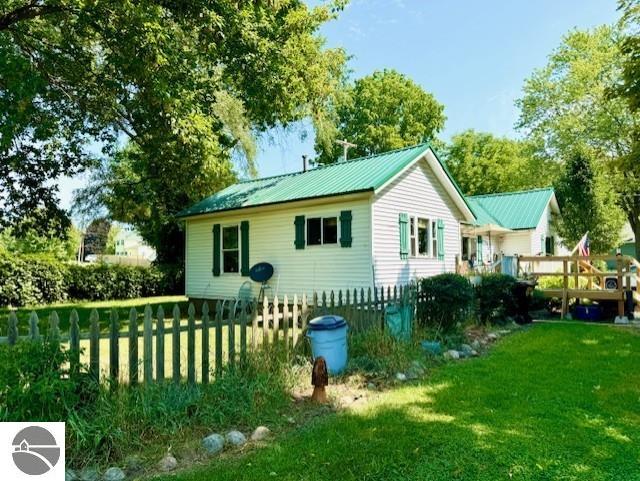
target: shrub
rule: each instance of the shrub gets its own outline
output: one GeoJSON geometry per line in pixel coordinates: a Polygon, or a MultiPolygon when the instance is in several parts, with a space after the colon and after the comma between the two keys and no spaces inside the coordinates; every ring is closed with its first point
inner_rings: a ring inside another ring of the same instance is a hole
{"type": "Polygon", "coordinates": [[[505,274],[495,273],[483,274],[480,284],[476,288],[477,303],[479,320],[483,323],[495,323],[499,324],[507,322],[511,316],[515,315],[516,305],[514,290],[516,282],[515,278],[505,274]]]}
{"type": "Polygon", "coordinates": [[[417,313],[418,322],[425,327],[432,327],[445,332],[451,331],[460,323],[466,321],[473,307],[474,291],[467,278],[457,274],[446,273],[421,280],[421,291],[423,298],[418,304],[417,313]]]}
{"type": "Polygon", "coordinates": [[[9,305],[20,306],[31,304],[59,302],[66,299],[66,287],[67,265],[51,258],[35,255],[21,256],[2,254],[0,258],[0,305],[9,305]]]}

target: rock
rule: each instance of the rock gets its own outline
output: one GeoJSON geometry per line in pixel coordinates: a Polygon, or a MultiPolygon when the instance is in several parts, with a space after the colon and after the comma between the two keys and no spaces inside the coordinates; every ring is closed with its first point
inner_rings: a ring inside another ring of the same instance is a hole
{"type": "Polygon", "coordinates": [[[495,333],[489,333],[488,335],[487,333],[486,339],[489,341],[495,341],[500,337],[495,333]]]}
{"type": "Polygon", "coordinates": [[[460,351],[464,352],[465,353],[469,353],[474,349],[468,344],[462,344],[460,347],[460,351]]]}
{"type": "Polygon", "coordinates": [[[509,330],[503,329],[498,331],[498,333],[501,335],[507,335],[511,333],[511,331],[509,330]]]}
{"type": "Polygon", "coordinates": [[[403,382],[407,380],[407,376],[403,373],[399,372],[395,375],[395,379],[401,382],[403,382]]]}
{"type": "Polygon", "coordinates": [[[481,343],[476,338],[471,344],[472,349],[477,350],[479,350],[481,347],[481,343]]]}
{"type": "Polygon", "coordinates": [[[225,441],[224,437],[219,434],[215,433],[206,437],[202,440],[202,444],[207,453],[211,455],[216,454],[222,451],[224,447],[225,441]]]}
{"type": "Polygon", "coordinates": [[[103,477],[103,481],[123,481],[126,477],[126,475],[122,469],[118,467],[109,467],[103,477]]]}
{"type": "Polygon", "coordinates": [[[66,469],[68,470],[65,470],[65,481],[77,481],[78,479],[78,477],[75,471],[70,469],[66,469]]]}
{"type": "Polygon", "coordinates": [[[614,323],[617,324],[629,324],[629,319],[625,316],[616,316],[614,320],[614,323]]]}
{"type": "Polygon", "coordinates": [[[166,456],[159,461],[158,466],[161,471],[166,472],[172,471],[177,468],[178,463],[177,462],[176,458],[169,454],[166,455],[166,456]]]}
{"type": "Polygon", "coordinates": [[[95,481],[99,480],[100,476],[97,467],[93,466],[89,466],[91,467],[85,467],[80,473],[79,479],[82,481],[95,481]]]}
{"type": "Polygon", "coordinates": [[[425,370],[421,363],[417,361],[413,361],[406,373],[407,378],[410,379],[417,379],[423,377],[425,374],[425,370]]]}
{"type": "Polygon", "coordinates": [[[287,417],[286,419],[288,423],[294,425],[292,424],[296,424],[296,422],[295,418],[291,417],[287,417]]]}
{"type": "Polygon", "coordinates": [[[271,431],[265,426],[258,426],[254,431],[251,436],[250,439],[253,441],[262,441],[268,438],[271,433],[271,431]]]}
{"type": "Polygon", "coordinates": [[[137,456],[133,455],[134,456],[128,456],[125,460],[125,468],[124,470],[127,475],[130,476],[140,473],[144,471],[144,464],[141,458],[137,456]]]}
{"type": "Polygon", "coordinates": [[[367,389],[372,390],[377,390],[377,386],[372,382],[368,382],[370,383],[367,383],[367,389]]]}
{"type": "Polygon", "coordinates": [[[244,434],[238,431],[231,431],[226,434],[225,439],[228,444],[238,447],[243,445],[247,442],[246,438],[244,434]]]}
{"type": "Polygon", "coordinates": [[[478,357],[479,355],[478,351],[474,350],[472,350],[470,354],[473,357],[478,357]]]}
{"type": "Polygon", "coordinates": [[[456,360],[460,358],[460,353],[456,350],[449,350],[445,352],[445,358],[456,360]]]}

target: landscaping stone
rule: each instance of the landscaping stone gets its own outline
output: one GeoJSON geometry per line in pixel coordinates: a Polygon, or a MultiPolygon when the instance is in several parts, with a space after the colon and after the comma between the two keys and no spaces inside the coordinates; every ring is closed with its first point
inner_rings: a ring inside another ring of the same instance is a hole
{"type": "Polygon", "coordinates": [[[500,337],[495,333],[489,333],[488,335],[487,333],[486,339],[489,341],[495,341],[500,337]]]}
{"type": "Polygon", "coordinates": [[[474,350],[471,351],[471,356],[474,357],[480,356],[479,355],[478,351],[474,350]]]}
{"type": "Polygon", "coordinates": [[[395,379],[401,382],[403,382],[407,380],[407,376],[403,373],[399,372],[395,375],[395,379]]]}
{"type": "Polygon", "coordinates": [[[225,438],[226,442],[233,446],[239,447],[247,443],[246,436],[242,433],[234,430],[227,433],[225,438]]]}
{"type": "Polygon", "coordinates": [[[459,350],[464,353],[466,354],[470,354],[473,349],[469,344],[462,344],[459,350]]]}
{"type": "Polygon", "coordinates": [[[475,350],[479,350],[480,349],[482,344],[476,339],[471,343],[471,347],[475,350]]]}
{"type": "Polygon", "coordinates": [[[124,470],[127,475],[130,476],[140,473],[144,471],[144,464],[141,458],[137,456],[133,455],[126,458],[125,461],[125,468],[124,470]]]}
{"type": "Polygon", "coordinates": [[[89,467],[85,467],[80,473],[79,477],[81,481],[98,481],[100,477],[97,467],[93,466],[89,467]]]}
{"type": "Polygon", "coordinates": [[[425,374],[425,370],[423,366],[417,361],[413,361],[406,373],[407,378],[410,379],[417,379],[423,377],[425,374]]]}
{"type": "Polygon", "coordinates": [[[271,433],[271,432],[268,427],[264,426],[258,426],[254,431],[252,434],[250,439],[253,441],[262,441],[268,438],[271,433]]]}
{"type": "Polygon", "coordinates": [[[65,481],[77,481],[78,479],[78,477],[75,471],[70,469],[66,469],[68,470],[65,470],[65,481]]]}
{"type": "Polygon", "coordinates": [[[166,455],[166,456],[159,461],[158,466],[161,471],[166,472],[172,471],[177,468],[178,463],[177,462],[176,458],[169,454],[166,455]]]}
{"type": "Polygon", "coordinates": [[[456,360],[460,358],[460,353],[456,350],[447,350],[445,354],[445,358],[456,360]]]}
{"type": "Polygon", "coordinates": [[[372,382],[369,382],[367,385],[367,389],[372,390],[377,390],[377,386],[372,382]]]}
{"type": "Polygon", "coordinates": [[[109,467],[103,477],[103,481],[122,481],[126,479],[126,475],[122,469],[118,467],[109,467]]]}
{"type": "Polygon", "coordinates": [[[202,440],[202,444],[207,453],[211,455],[216,454],[222,451],[224,447],[225,441],[224,437],[219,434],[215,433],[206,437],[202,440]]]}

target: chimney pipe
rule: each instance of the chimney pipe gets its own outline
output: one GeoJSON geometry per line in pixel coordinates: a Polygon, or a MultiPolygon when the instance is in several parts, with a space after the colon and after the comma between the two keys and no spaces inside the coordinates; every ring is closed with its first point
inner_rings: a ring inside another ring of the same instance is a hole
{"type": "Polygon", "coordinates": [[[306,172],[308,168],[307,161],[307,155],[302,155],[303,165],[303,172],[306,172]]]}

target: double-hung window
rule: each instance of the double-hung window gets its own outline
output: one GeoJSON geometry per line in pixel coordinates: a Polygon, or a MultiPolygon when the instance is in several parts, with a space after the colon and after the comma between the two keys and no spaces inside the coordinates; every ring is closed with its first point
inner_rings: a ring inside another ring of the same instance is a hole
{"type": "Polygon", "coordinates": [[[413,257],[434,257],[437,253],[437,239],[436,222],[430,219],[417,216],[411,216],[409,220],[410,226],[410,255],[413,257]]]}
{"type": "Polygon", "coordinates": [[[239,239],[239,225],[233,225],[231,226],[226,226],[222,228],[222,246],[223,268],[223,273],[238,273],[239,271],[240,258],[239,239]]]}
{"type": "Polygon", "coordinates": [[[338,238],[338,222],[337,217],[313,217],[311,218],[307,218],[306,235],[307,245],[311,246],[316,245],[337,244],[338,238]]]}

